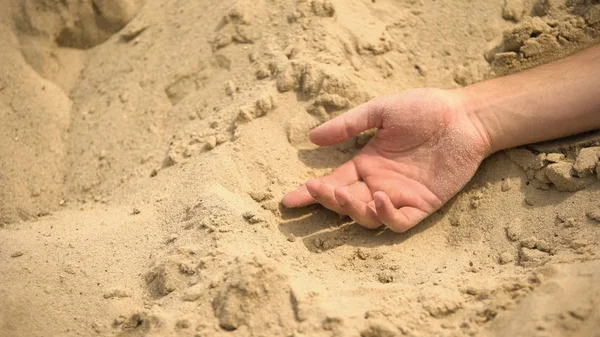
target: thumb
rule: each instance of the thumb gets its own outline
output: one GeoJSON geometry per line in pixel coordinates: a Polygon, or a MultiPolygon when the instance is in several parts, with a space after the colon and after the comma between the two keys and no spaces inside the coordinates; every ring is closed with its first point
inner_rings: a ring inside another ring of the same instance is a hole
{"type": "Polygon", "coordinates": [[[312,130],[309,135],[311,141],[315,144],[321,146],[335,145],[366,130],[374,128],[380,128],[382,124],[382,107],[376,100],[372,100],[350,110],[343,114],[325,123],[312,130]]]}

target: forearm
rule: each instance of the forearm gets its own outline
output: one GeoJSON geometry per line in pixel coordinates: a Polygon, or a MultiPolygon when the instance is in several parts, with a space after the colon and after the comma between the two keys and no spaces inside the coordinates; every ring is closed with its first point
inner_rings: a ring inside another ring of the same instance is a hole
{"type": "Polygon", "coordinates": [[[507,148],[561,137],[600,128],[600,44],[568,58],[515,74],[475,84],[461,89],[465,109],[489,143],[491,153],[507,148]]]}

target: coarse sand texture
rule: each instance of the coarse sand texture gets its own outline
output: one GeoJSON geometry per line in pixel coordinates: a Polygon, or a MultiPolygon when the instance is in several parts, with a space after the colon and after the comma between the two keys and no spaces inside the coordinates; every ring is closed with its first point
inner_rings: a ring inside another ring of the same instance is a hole
{"type": "Polygon", "coordinates": [[[456,88],[557,60],[600,42],[600,2],[596,0],[143,0],[0,0],[0,337],[71,336],[180,336],[184,337],[267,336],[455,337],[466,336],[600,336],[600,133],[502,151],[487,158],[464,190],[418,226],[400,235],[384,229],[368,230],[317,205],[287,210],[279,204],[284,194],[311,178],[323,176],[356,154],[373,134],[368,132],[334,147],[317,148],[308,141],[308,130],[374,97],[420,87],[456,88]]]}

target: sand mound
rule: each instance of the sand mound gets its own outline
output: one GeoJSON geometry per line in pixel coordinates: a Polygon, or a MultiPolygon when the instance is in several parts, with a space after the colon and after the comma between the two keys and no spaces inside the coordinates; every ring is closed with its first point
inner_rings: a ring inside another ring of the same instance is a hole
{"type": "Polygon", "coordinates": [[[457,87],[554,60],[600,41],[597,1],[502,0],[492,1],[346,1],[336,0],[220,1],[80,1],[3,0],[0,20],[0,145],[0,290],[0,336],[426,336],[593,336],[600,328],[599,240],[600,236],[600,171],[598,134],[522,147],[493,155],[484,162],[472,182],[447,205],[406,234],[398,235],[385,230],[367,230],[318,206],[288,211],[278,204],[285,192],[315,176],[322,176],[354,155],[369,140],[369,133],[330,148],[316,148],[306,139],[309,129],[377,95],[417,87],[457,87]]]}
{"type": "Polygon", "coordinates": [[[597,41],[600,36],[600,5],[587,1],[569,1],[565,4],[560,4],[553,0],[544,0],[538,1],[526,11],[522,0],[511,1],[507,0],[503,9],[503,17],[519,22],[517,26],[504,32],[502,42],[498,47],[489,52],[486,56],[495,71],[501,75],[537,65],[566,56],[597,41]],[[524,12],[530,12],[530,16],[521,19],[524,12]]]}
{"type": "Polygon", "coordinates": [[[276,268],[267,261],[254,258],[248,261],[238,260],[234,261],[232,268],[224,277],[221,285],[216,285],[219,289],[217,294],[212,303],[220,327],[226,330],[235,330],[246,325],[250,334],[259,334],[266,330],[271,330],[273,334],[282,335],[287,335],[292,333],[295,324],[295,314],[297,302],[287,283],[287,278],[277,273],[276,268]]]}

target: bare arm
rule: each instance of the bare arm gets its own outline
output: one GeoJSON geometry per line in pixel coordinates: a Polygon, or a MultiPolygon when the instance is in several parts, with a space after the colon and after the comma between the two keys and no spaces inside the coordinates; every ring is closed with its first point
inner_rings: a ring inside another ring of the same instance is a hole
{"type": "Polygon", "coordinates": [[[282,201],[286,207],[299,207],[314,203],[318,203],[340,214],[347,214],[365,227],[376,228],[383,224],[398,232],[407,230],[441,207],[470,180],[485,157],[501,149],[560,137],[600,128],[600,47],[596,46],[566,59],[510,76],[494,79],[457,90],[415,89],[389,96],[382,96],[355,108],[316,128],[309,135],[316,145],[331,146],[368,129],[377,128],[376,134],[360,153],[325,177],[313,179],[285,196],[282,201]]]}
{"type": "Polygon", "coordinates": [[[494,79],[469,86],[462,89],[466,111],[476,118],[474,122],[487,137],[490,144],[490,154],[499,150],[525,144],[557,138],[600,128],[600,44],[571,57],[509,76],[494,79]]]}

